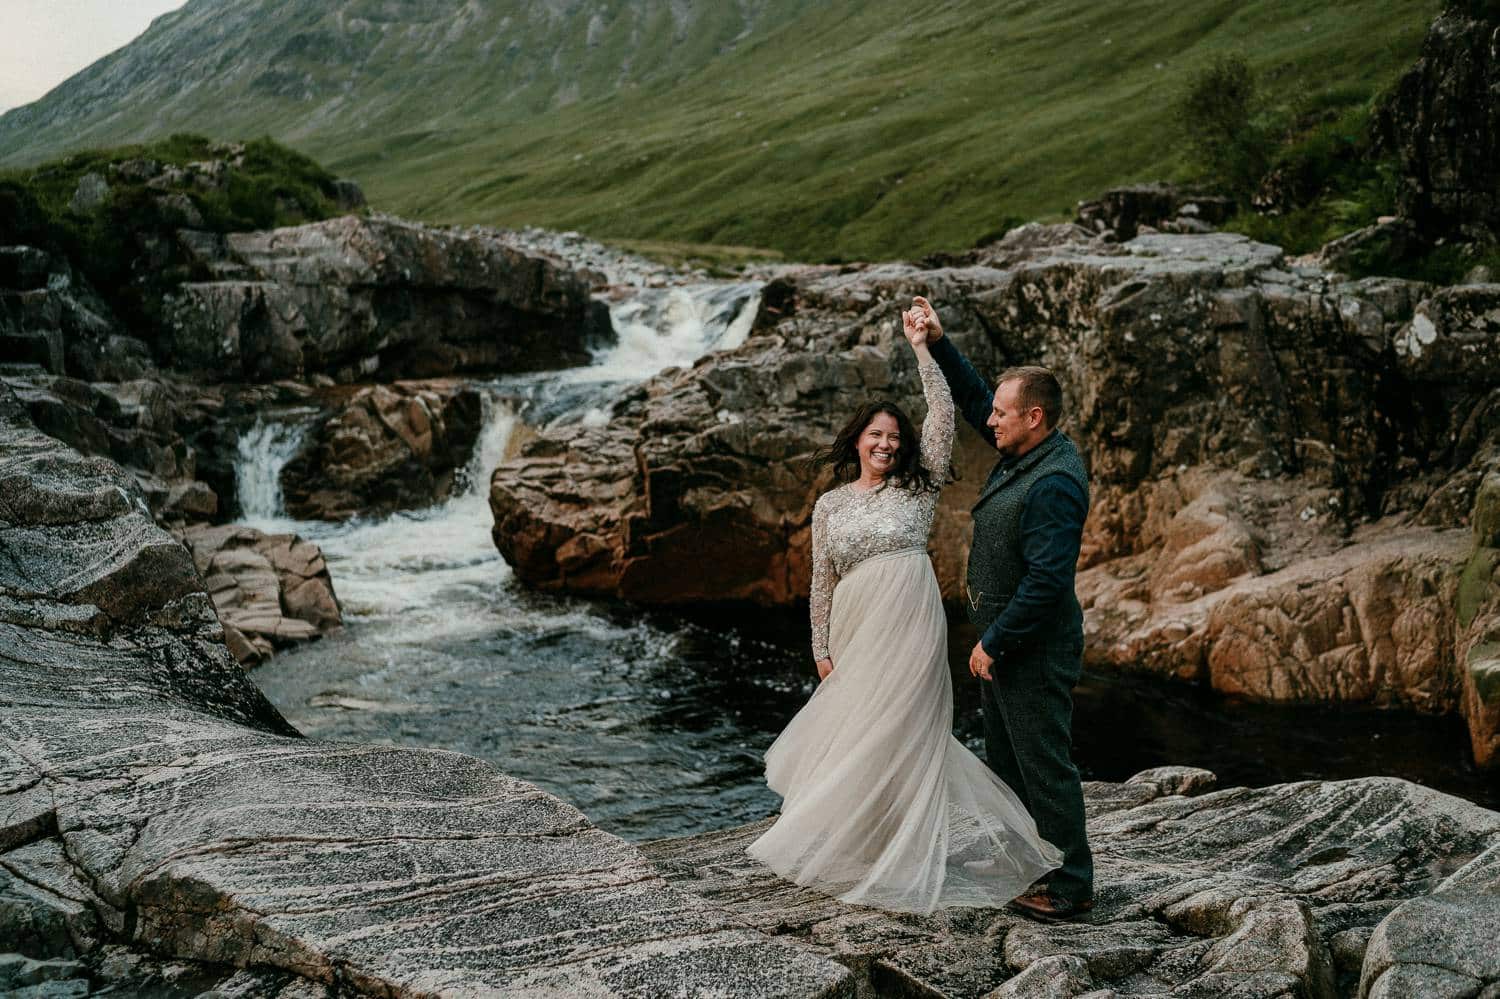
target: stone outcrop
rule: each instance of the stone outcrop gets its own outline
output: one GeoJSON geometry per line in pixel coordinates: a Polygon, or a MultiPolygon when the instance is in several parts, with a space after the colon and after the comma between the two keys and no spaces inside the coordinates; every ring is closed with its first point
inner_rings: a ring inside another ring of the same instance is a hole
{"type": "Polygon", "coordinates": [[[197,451],[184,437],[179,424],[195,422],[183,416],[203,405],[216,410],[222,399],[187,386],[162,379],[91,383],[65,376],[20,374],[3,379],[27,408],[34,425],[83,453],[112,459],[131,470],[154,516],[166,522],[213,519],[220,511],[219,497],[213,488],[198,478],[197,451]]]}
{"type": "Polygon", "coordinates": [[[287,513],[299,519],[344,520],[356,514],[378,515],[441,501],[451,494],[457,477],[472,454],[483,420],[483,401],[477,389],[458,381],[431,381],[369,386],[356,390],[310,433],[301,451],[280,472],[287,513]]]}
{"type": "MultiPolygon", "coordinates": [[[[1119,245],[1097,240],[1076,225],[1032,225],[950,266],[807,267],[768,283],[756,323],[745,345],[653,379],[615,401],[601,426],[545,429],[493,473],[494,541],[524,581],[542,588],[666,603],[735,599],[782,605],[806,594],[809,510],[829,480],[799,466],[867,397],[894,396],[921,418],[918,382],[894,319],[913,293],[932,298],[953,338],[983,373],[1018,363],[1046,363],[1059,373],[1072,408],[1065,429],[1080,442],[1091,465],[1094,493],[1081,564],[1095,662],[1208,681],[1221,690],[1273,700],[1392,704],[1442,711],[1465,704],[1455,654],[1453,597],[1467,552],[1462,538],[1484,470],[1500,466],[1500,381],[1494,361],[1495,285],[1438,289],[1395,279],[1347,280],[1335,272],[1290,264],[1276,248],[1228,234],[1143,236],[1119,245]]],[[[963,477],[943,494],[930,548],[946,598],[955,601],[968,546],[966,513],[994,453],[965,429],[954,461],[963,477]]]]}
{"type": "Polygon", "coordinates": [[[224,629],[226,645],[242,665],[253,666],[270,657],[276,649],[316,638],[342,627],[342,614],[323,555],[317,545],[294,534],[269,534],[243,525],[194,525],[176,534],[190,551],[224,629]]]}
{"type": "Polygon", "coordinates": [[[9,366],[34,366],[41,371],[57,375],[68,374],[91,380],[127,380],[141,377],[154,369],[146,344],[126,334],[107,305],[66,261],[33,246],[0,246],[0,361],[9,366]]]}
{"type": "Polygon", "coordinates": [[[1404,75],[1380,113],[1378,129],[1383,146],[1396,154],[1400,165],[1397,199],[1400,214],[1414,221],[1428,237],[1445,236],[1491,244],[1500,239],[1500,104],[1494,97],[1500,86],[1500,15],[1491,4],[1484,14],[1482,4],[1452,4],[1431,24],[1418,62],[1404,75]]]}
{"type": "Polygon", "coordinates": [[[153,525],[138,487],[114,462],[82,456],[32,427],[20,402],[0,386],[0,637],[0,951],[0,983],[81,992],[91,983],[144,993],[293,996],[519,994],[657,996],[732,994],[745,982],[765,983],[764,994],[813,997],[848,994],[853,974],[800,942],[764,935],[665,881],[636,848],[594,826],[565,802],[475,759],[452,753],[301,739],[235,663],[188,550],[153,525]]]}
{"type": "Polygon", "coordinates": [[[672,883],[728,910],[751,927],[808,943],[855,970],[868,994],[1031,999],[1042,996],[1306,997],[1471,997],[1500,984],[1493,943],[1500,885],[1500,814],[1404,781],[1380,778],[1216,790],[1212,773],[1174,766],[1145,772],[1123,783],[1084,786],[1096,871],[1096,908],[1085,921],[1049,926],[1003,910],[953,910],[921,918],[845,904],[778,878],[742,851],[771,820],[706,834],[647,842],[641,848],[672,883]]]}
{"type": "Polygon", "coordinates": [[[470,373],[541,370],[586,363],[589,349],[612,340],[606,307],[592,300],[587,279],[552,257],[521,252],[488,229],[447,230],[375,215],[346,217],[282,229],[226,235],[184,231],[178,236],[195,269],[213,275],[213,280],[181,283],[165,302],[164,350],[175,365],[214,380],[263,381],[327,374],[340,383],[470,373]]]}
{"type": "Polygon", "coordinates": [[[1145,230],[1152,232],[1185,233],[1205,233],[1214,231],[1234,214],[1236,207],[1234,199],[1204,191],[1195,191],[1164,183],[1153,183],[1127,186],[1109,190],[1095,200],[1079,202],[1075,222],[1100,238],[1123,242],[1134,238],[1145,230]]]}

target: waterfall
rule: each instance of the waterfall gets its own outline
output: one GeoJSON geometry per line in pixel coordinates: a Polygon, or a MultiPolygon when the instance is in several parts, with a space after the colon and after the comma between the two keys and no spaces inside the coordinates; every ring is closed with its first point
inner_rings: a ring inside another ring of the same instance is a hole
{"type": "Polygon", "coordinates": [[[610,315],[618,339],[615,345],[595,355],[592,365],[572,371],[569,376],[576,381],[639,381],[671,366],[687,367],[708,351],[730,349],[743,343],[758,309],[761,284],[756,282],[687,285],[662,288],[644,288],[611,306],[610,315]]]}
{"type": "Polygon", "coordinates": [[[271,521],[284,517],[283,498],[279,473],[298,452],[309,428],[308,422],[268,421],[264,415],[257,417],[255,424],[241,435],[237,443],[236,489],[240,507],[240,519],[244,521],[271,521]]]}

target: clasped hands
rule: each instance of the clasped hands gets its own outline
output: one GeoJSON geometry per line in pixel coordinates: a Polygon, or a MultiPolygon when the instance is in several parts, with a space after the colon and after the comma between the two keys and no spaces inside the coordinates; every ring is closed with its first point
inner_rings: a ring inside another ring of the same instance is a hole
{"type": "Polygon", "coordinates": [[[902,311],[903,333],[914,348],[941,338],[943,331],[935,310],[929,301],[920,296],[914,296],[912,308],[902,311]]]}

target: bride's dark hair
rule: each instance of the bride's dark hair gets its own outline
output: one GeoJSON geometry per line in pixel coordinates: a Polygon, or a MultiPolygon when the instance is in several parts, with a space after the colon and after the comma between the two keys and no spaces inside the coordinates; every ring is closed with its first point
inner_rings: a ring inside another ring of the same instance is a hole
{"type": "Polygon", "coordinates": [[[859,477],[861,469],[856,445],[862,433],[879,412],[889,414],[896,420],[901,441],[891,470],[884,480],[913,491],[937,491],[941,486],[941,478],[934,482],[934,471],[926,468],[920,460],[920,441],[911,420],[896,403],[888,401],[877,401],[863,404],[838,433],[832,444],[814,452],[807,461],[812,468],[832,467],[837,478],[844,482],[853,481],[859,477]]]}

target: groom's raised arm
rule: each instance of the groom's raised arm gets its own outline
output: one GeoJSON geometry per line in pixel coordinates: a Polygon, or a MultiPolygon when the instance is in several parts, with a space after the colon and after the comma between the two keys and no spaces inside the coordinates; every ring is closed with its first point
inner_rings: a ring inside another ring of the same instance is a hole
{"type": "Polygon", "coordinates": [[[978,373],[952,342],[950,336],[944,335],[928,343],[929,351],[942,372],[954,399],[955,406],[965,419],[987,443],[994,447],[994,435],[987,424],[993,405],[994,390],[978,373]]]}

